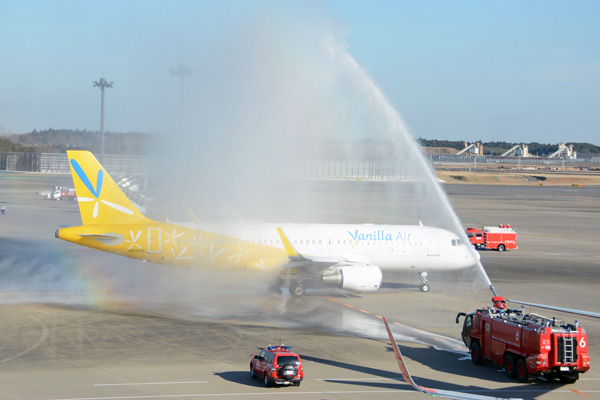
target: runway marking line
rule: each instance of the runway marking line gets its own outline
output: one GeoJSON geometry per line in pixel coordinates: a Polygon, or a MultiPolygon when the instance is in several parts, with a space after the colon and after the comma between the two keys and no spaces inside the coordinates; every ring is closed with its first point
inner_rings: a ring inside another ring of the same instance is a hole
{"type": "Polygon", "coordinates": [[[116,386],[126,386],[149,385],[160,385],[183,384],[200,384],[207,383],[207,381],[184,381],[180,382],[153,382],[137,383],[133,382],[129,383],[116,383],[100,384],[96,384],[92,385],[95,387],[116,386]]]}
{"type": "MultiPolygon", "coordinates": [[[[413,389],[407,390],[399,388],[392,390],[344,391],[334,391],[286,392],[277,391],[263,392],[212,393],[196,394],[185,394],[177,395],[173,394],[157,395],[122,396],[100,397],[71,398],[53,399],[56,400],[116,400],[139,399],[177,398],[210,397],[256,396],[265,396],[270,395],[283,397],[284,396],[314,395],[321,394],[374,394],[393,393],[397,394],[402,393],[415,393],[413,389]]],[[[461,393],[511,392],[510,389],[484,389],[480,390],[465,390],[458,392],[461,393]]],[[[518,393],[547,393],[543,390],[523,390],[518,393]]],[[[555,393],[568,393],[568,390],[559,390],[555,393]]],[[[598,391],[586,391],[589,393],[598,393],[598,391]]],[[[583,395],[588,395],[580,392],[583,395]]]]}
{"type": "MultiPolygon", "coordinates": [[[[351,382],[368,381],[378,381],[393,380],[405,382],[403,378],[387,378],[379,377],[377,378],[316,378],[313,380],[318,381],[347,381],[351,382]]],[[[420,378],[414,378],[417,380],[420,378]]]]}

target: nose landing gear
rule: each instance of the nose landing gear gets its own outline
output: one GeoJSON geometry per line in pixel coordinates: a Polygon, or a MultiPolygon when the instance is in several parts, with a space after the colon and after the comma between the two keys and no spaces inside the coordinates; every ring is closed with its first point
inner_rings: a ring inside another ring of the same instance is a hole
{"type": "Polygon", "coordinates": [[[426,272],[421,272],[420,275],[419,287],[420,291],[424,292],[428,292],[430,290],[430,286],[428,284],[427,277],[428,273],[426,272]]]}

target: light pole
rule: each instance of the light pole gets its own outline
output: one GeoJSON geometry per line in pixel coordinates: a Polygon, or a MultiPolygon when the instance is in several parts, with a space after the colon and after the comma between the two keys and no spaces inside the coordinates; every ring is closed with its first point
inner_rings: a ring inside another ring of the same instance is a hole
{"type": "Polygon", "coordinates": [[[103,163],[104,161],[104,88],[112,88],[114,82],[109,82],[104,78],[102,78],[98,81],[93,81],[93,87],[99,87],[101,91],[101,158],[100,162],[103,163]]]}
{"type": "Polygon", "coordinates": [[[180,101],[179,124],[180,134],[184,133],[183,132],[183,119],[184,109],[183,105],[184,97],[183,93],[184,87],[184,80],[185,76],[190,76],[194,70],[186,68],[183,64],[180,64],[177,69],[170,68],[171,75],[175,76],[180,78],[180,101]]]}

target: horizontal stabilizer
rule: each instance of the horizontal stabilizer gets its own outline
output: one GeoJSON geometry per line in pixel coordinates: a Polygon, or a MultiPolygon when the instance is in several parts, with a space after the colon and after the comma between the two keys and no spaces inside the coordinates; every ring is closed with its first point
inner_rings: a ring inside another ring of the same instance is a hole
{"type": "Polygon", "coordinates": [[[115,245],[122,244],[123,242],[123,235],[117,234],[82,234],[80,236],[96,240],[101,242],[107,245],[115,245]]]}
{"type": "MultiPolygon", "coordinates": [[[[459,400],[506,400],[502,398],[458,392],[433,389],[419,386],[415,383],[409,372],[405,362],[391,331],[386,318],[382,318],[385,324],[390,340],[393,349],[404,380],[418,391],[431,396],[459,400]]],[[[523,400],[521,399],[507,399],[510,400],[523,400]]]]}

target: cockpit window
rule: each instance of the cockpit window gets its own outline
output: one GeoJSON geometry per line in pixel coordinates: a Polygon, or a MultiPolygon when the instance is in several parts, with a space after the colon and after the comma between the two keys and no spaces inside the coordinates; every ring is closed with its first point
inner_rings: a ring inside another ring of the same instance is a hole
{"type": "Polygon", "coordinates": [[[452,239],[451,242],[452,246],[461,246],[463,244],[461,240],[459,239],[452,239]]]}

